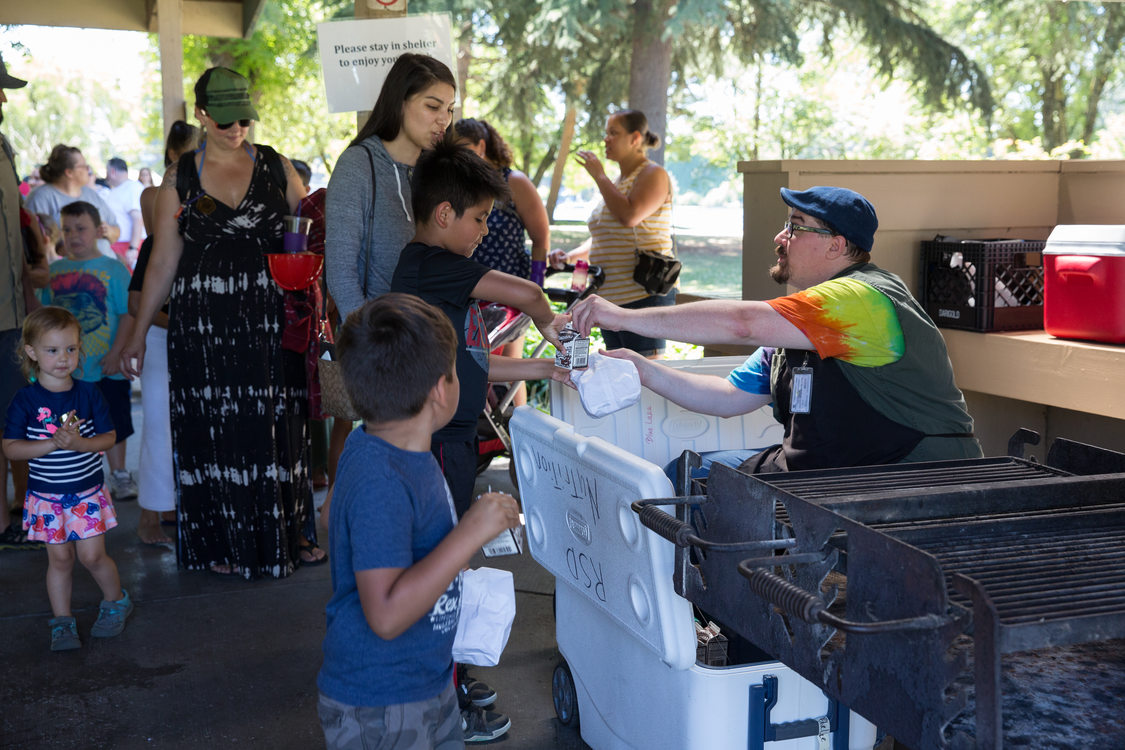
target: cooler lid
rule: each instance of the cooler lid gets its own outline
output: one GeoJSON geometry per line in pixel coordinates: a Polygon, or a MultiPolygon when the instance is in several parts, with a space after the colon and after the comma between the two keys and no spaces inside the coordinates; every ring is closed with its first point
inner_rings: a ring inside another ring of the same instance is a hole
{"type": "Polygon", "coordinates": [[[1112,256],[1125,256],[1125,225],[1086,225],[1058,225],[1052,231],[1042,252],[1049,254],[1112,256]]]}

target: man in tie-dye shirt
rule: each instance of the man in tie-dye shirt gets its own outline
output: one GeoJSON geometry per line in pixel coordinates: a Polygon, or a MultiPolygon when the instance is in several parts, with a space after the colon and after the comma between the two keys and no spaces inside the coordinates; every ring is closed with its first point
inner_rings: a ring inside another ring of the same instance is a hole
{"type": "Polygon", "coordinates": [[[782,444],[759,451],[724,451],[715,459],[754,472],[809,469],[976,457],[982,456],[961,391],[957,388],[943,338],[901,279],[869,262],[878,222],[873,206],[860,194],[840,187],[814,187],[801,192],[781,188],[781,198],[790,208],[788,221],[775,238],[778,260],[769,273],[776,282],[794,286],[797,292],[767,301],[711,300],[665,308],[626,310],[594,296],[574,309],[574,322],[585,334],[594,326],[702,344],[752,344],[761,347],[726,379],[669,368],[620,349],[610,355],[634,361],[645,386],[689,410],[726,417],[743,414],[770,403],[785,432],[782,444]]]}

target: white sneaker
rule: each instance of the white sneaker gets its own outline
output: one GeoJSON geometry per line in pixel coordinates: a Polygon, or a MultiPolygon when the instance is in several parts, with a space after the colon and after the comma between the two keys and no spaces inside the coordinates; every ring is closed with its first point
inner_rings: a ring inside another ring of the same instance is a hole
{"type": "Polygon", "coordinates": [[[135,499],[138,495],[138,488],[129,471],[124,469],[112,471],[110,483],[111,487],[111,493],[114,500],[124,500],[135,499]]]}

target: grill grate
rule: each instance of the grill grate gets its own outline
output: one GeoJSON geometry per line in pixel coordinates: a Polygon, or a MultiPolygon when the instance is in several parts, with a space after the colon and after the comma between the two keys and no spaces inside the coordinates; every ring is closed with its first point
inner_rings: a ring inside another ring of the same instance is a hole
{"type": "Polygon", "coordinates": [[[870,496],[924,489],[968,487],[999,482],[1029,481],[1058,476],[1067,476],[1066,472],[1043,465],[1013,458],[987,459],[980,464],[963,464],[954,461],[948,466],[929,464],[922,468],[906,468],[872,467],[850,473],[842,473],[838,470],[797,472],[792,475],[777,473],[756,475],[758,479],[780,490],[807,500],[830,498],[836,499],[855,495],[870,496]]]}
{"type": "Polygon", "coordinates": [[[707,499],[698,512],[707,522],[696,531],[731,550],[712,545],[697,554],[677,549],[677,591],[842,701],[866,714],[897,738],[917,748],[948,748],[947,728],[964,706],[966,682],[973,684],[976,746],[990,748],[1003,746],[1001,662],[1036,652],[1125,638],[1125,455],[1060,439],[1052,446],[1047,465],[1015,457],[766,474],[751,477],[714,466],[708,481],[696,485],[707,499]],[[738,553],[753,543],[773,552],[738,553]],[[745,575],[744,582],[730,576],[732,564],[745,575]],[[953,645],[969,635],[971,648],[953,645]]]}

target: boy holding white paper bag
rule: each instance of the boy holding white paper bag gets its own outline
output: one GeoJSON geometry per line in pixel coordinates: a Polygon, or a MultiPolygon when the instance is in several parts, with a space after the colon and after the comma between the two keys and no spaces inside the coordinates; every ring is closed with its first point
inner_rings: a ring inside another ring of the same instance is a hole
{"type": "Polygon", "coordinates": [[[447,317],[437,309],[410,295],[386,294],[351,313],[341,330],[337,344],[343,377],[351,399],[364,421],[350,436],[340,459],[329,523],[333,595],[328,604],[323,666],[318,677],[318,711],[329,749],[374,746],[461,748],[464,744],[463,718],[501,736],[508,726],[488,726],[497,716],[480,710],[462,718],[453,686],[452,648],[460,611],[461,571],[482,545],[520,522],[516,500],[503,493],[484,493],[457,522],[447,484],[430,450],[431,433],[447,422],[457,408],[459,387],[454,364],[458,339],[447,317]]]}

